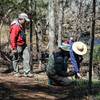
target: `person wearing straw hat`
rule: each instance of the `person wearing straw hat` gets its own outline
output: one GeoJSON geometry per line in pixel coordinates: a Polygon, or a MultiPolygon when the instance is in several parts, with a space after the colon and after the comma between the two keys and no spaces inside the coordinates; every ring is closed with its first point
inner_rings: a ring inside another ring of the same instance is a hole
{"type": "Polygon", "coordinates": [[[30,77],[32,76],[31,72],[30,63],[30,55],[29,50],[26,43],[26,38],[25,29],[28,22],[30,22],[30,19],[29,19],[27,14],[25,13],[21,13],[20,15],[19,13],[18,19],[15,20],[11,23],[10,28],[10,42],[11,50],[13,57],[12,61],[13,65],[14,73],[15,76],[20,76],[18,65],[18,63],[20,60],[20,58],[24,58],[22,59],[23,61],[23,66],[24,76],[30,77]]]}
{"type": "Polygon", "coordinates": [[[69,45],[71,45],[69,53],[70,53],[71,64],[72,64],[74,72],[76,78],[82,78],[82,76],[80,74],[80,63],[82,62],[83,58],[82,56],[85,54],[86,54],[87,50],[87,48],[86,44],[82,43],[84,42],[78,41],[76,42],[74,42],[69,45]]]}
{"type": "Polygon", "coordinates": [[[69,58],[69,51],[68,53],[69,49],[66,45],[60,45],[58,49],[53,52],[53,54],[49,55],[48,63],[46,68],[46,72],[48,77],[48,84],[51,85],[53,84],[51,83],[56,83],[58,85],[64,85],[62,86],[67,85],[68,85],[72,83],[73,81],[72,80],[68,78],[67,69],[67,58],[69,58]]]}

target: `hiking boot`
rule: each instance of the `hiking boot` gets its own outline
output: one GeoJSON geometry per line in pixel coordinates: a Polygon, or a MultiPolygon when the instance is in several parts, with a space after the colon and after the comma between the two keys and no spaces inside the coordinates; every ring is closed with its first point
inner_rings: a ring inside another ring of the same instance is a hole
{"type": "Polygon", "coordinates": [[[19,73],[15,73],[14,76],[19,77],[21,77],[21,74],[19,73]]]}
{"type": "Polygon", "coordinates": [[[68,85],[69,85],[73,83],[73,80],[68,78],[63,78],[61,82],[61,84],[65,86],[68,85]]]}
{"type": "Polygon", "coordinates": [[[31,73],[26,74],[29,76],[27,77],[33,77],[33,74],[31,73]]]}
{"type": "Polygon", "coordinates": [[[54,81],[50,79],[48,79],[48,85],[54,85],[54,81]]]}
{"type": "Polygon", "coordinates": [[[28,73],[26,74],[25,72],[23,76],[26,77],[33,77],[33,74],[32,73],[28,73]]]}

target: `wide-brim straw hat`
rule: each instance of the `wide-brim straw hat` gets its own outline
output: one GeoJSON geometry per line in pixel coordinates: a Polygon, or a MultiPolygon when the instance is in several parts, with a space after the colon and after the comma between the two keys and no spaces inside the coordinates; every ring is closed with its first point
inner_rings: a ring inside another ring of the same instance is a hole
{"type": "Polygon", "coordinates": [[[72,50],[77,54],[79,55],[83,55],[87,53],[87,48],[86,44],[82,43],[84,42],[79,41],[78,42],[74,42],[72,46],[72,50]]]}

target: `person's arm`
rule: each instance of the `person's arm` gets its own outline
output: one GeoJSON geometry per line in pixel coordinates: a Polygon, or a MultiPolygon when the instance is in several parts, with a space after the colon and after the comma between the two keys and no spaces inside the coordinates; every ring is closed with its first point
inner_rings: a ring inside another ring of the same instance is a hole
{"type": "Polygon", "coordinates": [[[81,56],[79,56],[79,63],[81,63],[83,59],[83,57],[81,56]]]}
{"type": "Polygon", "coordinates": [[[11,48],[12,50],[16,50],[17,46],[17,40],[20,29],[19,26],[15,25],[13,26],[12,27],[10,32],[10,36],[11,48]]]}

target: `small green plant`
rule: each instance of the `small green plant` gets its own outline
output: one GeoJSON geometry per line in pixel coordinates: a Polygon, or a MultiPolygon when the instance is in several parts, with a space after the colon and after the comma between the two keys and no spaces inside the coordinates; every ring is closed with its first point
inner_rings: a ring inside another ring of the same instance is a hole
{"type": "Polygon", "coordinates": [[[95,62],[99,63],[100,59],[100,45],[96,45],[94,48],[94,53],[93,58],[94,62],[95,62]]]}
{"type": "Polygon", "coordinates": [[[95,95],[95,100],[100,100],[100,93],[99,93],[95,95]]]}

